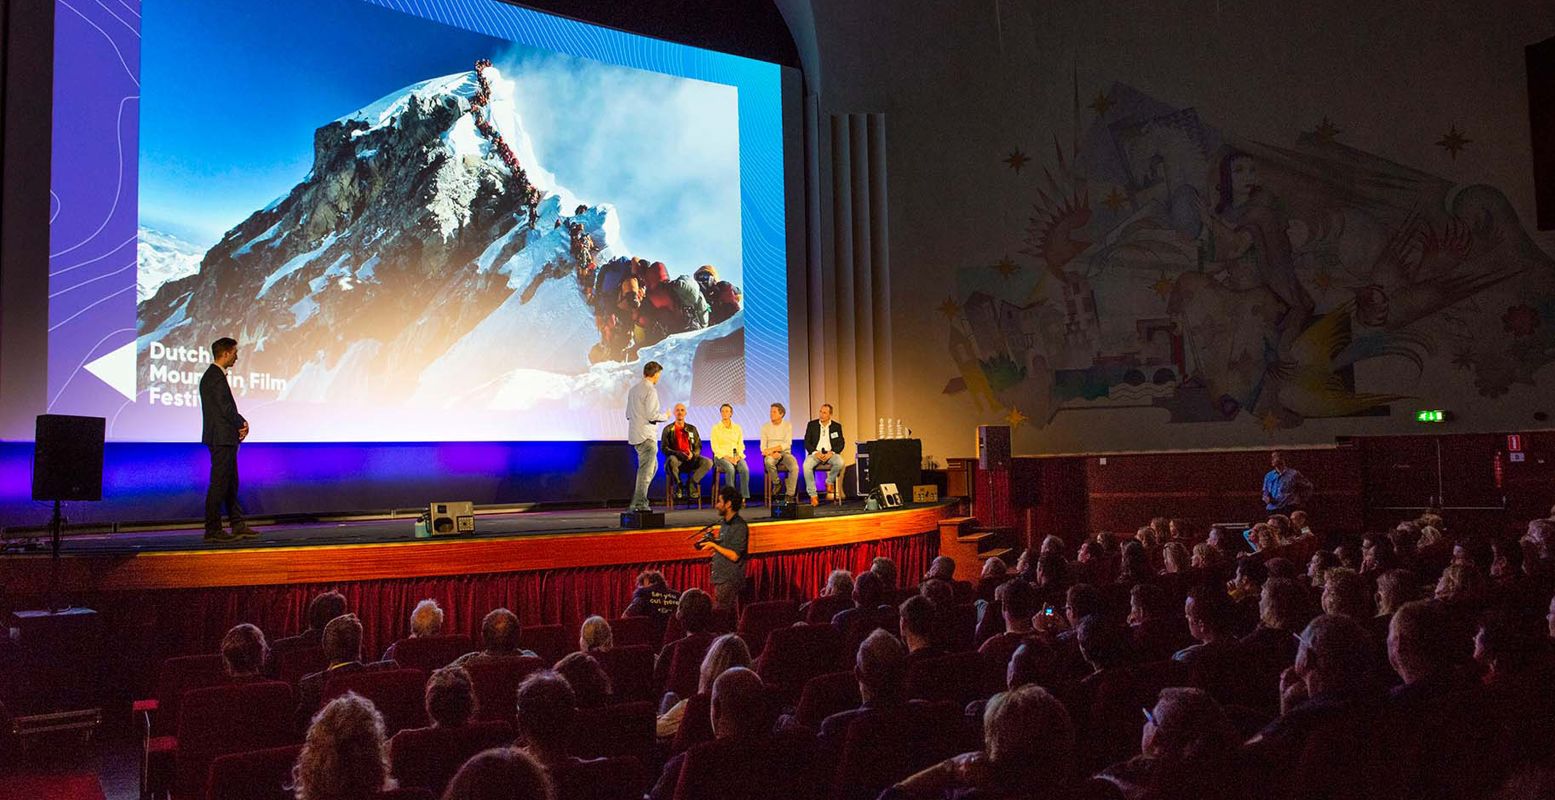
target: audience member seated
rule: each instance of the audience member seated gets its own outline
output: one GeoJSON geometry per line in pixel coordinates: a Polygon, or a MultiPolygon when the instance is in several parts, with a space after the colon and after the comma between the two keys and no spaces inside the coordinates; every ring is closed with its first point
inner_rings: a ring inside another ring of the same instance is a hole
{"type": "Polygon", "coordinates": [[[817,598],[799,606],[799,617],[809,624],[827,624],[840,612],[854,607],[854,577],[851,572],[841,569],[831,570],[817,598]]]}
{"type": "Polygon", "coordinates": [[[429,676],[424,692],[424,704],[432,728],[457,728],[468,724],[476,712],[476,698],[468,671],[461,667],[449,666],[435,671],[429,676]]]}
{"type": "Polygon", "coordinates": [[[251,624],[244,623],[235,626],[225,634],[221,643],[221,656],[225,673],[232,682],[239,682],[263,680],[262,670],[270,653],[264,635],[259,628],[251,624]]]}
{"type": "MultiPolygon", "coordinates": [[[[441,634],[445,616],[444,612],[435,599],[422,599],[413,609],[410,619],[410,638],[437,636],[441,634]]],[[[395,661],[395,650],[397,642],[390,644],[383,654],[382,661],[395,661]]]]}
{"type": "Polygon", "coordinates": [[[277,640],[271,644],[272,653],[297,648],[322,646],[323,630],[330,621],[346,613],[347,605],[346,598],[338,592],[332,591],[317,595],[311,599],[306,612],[308,627],[298,635],[277,640]]]}
{"type": "Polygon", "coordinates": [[[297,711],[300,727],[305,728],[322,701],[325,686],[331,677],[367,670],[392,668],[396,666],[393,662],[377,662],[365,665],[361,660],[362,624],[355,614],[345,614],[330,621],[324,628],[322,646],[328,665],[325,670],[302,677],[297,688],[299,702],[297,711]]]}
{"type": "Polygon", "coordinates": [[[880,579],[884,595],[893,605],[895,601],[895,595],[899,588],[898,579],[898,569],[893,559],[883,556],[876,556],[871,563],[870,571],[880,579]]]}
{"type": "MultiPolygon", "coordinates": [[[[352,692],[333,700],[320,711],[309,726],[293,775],[296,800],[360,800],[373,797],[381,791],[395,787],[390,775],[384,721],[371,702],[352,692]]],[[[326,625],[323,640],[328,642],[331,628],[342,616],[326,625]]]]}
{"type": "Polygon", "coordinates": [[[1339,561],[1337,557],[1332,551],[1318,550],[1309,558],[1306,574],[1309,580],[1309,585],[1315,589],[1321,591],[1325,585],[1328,570],[1339,567],[1339,561]]]}
{"type": "Polygon", "coordinates": [[[1219,704],[1201,689],[1180,687],[1163,689],[1153,709],[1146,709],[1140,744],[1142,754],[1104,770],[1097,777],[1117,786],[1126,800],[1225,800],[1250,796],[1236,775],[1239,740],[1236,730],[1219,704]]]}
{"type": "Polygon", "coordinates": [[[1464,657],[1473,640],[1461,636],[1462,632],[1446,606],[1439,601],[1422,600],[1404,604],[1392,617],[1387,642],[1388,661],[1404,684],[1393,688],[1388,696],[1388,705],[1394,709],[1416,707],[1434,698],[1471,687],[1475,680],[1463,668],[1465,661],[1464,657]]]}
{"type": "Polygon", "coordinates": [[[1205,689],[1223,705],[1257,706],[1262,696],[1258,683],[1259,677],[1249,666],[1248,655],[1232,628],[1234,609],[1227,595],[1218,587],[1206,585],[1191,590],[1184,604],[1184,611],[1190,634],[1198,643],[1182,650],[1173,656],[1173,660],[1183,664],[1188,671],[1191,684],[1205,689]]]}
{"type": "Polygon", "coordinates": [[[554,667],[555,672],[561,675],[573,689],[577,707],[586,709],[599,708],[613,703],[613,688],[609,676],[594,656],[584,652],[573,652],[562,658],[554,667]]]}
{"type": "Polygon", "coordinates": [[[1293,665],[1297,653],[1299,632],[1308,620],[1308,598],[1303,586],[1289,578],[1270,578],[1263,587],[1260,626],[1240,641],[1250,670],[1256,673],[1256,681],[1262,688],[1264,702],[1259,704],[1259,708],[1276,708],[1278,704],[1278,682],[1280,674],[1293,665]]]}
{"type": "Polygon", "coordinates": [[[1373,593],[1366,580],[1356,570],[1346,567],[1331,568],[1326,574],[1321,599],[1322,610],[1326,614],[1348,616],[1364,624],[1374,617],[1374,609],[1372,601],[1373,593]]]}
{"type": "Polygon", "coordinates": [[[1474,657],[1483,670],[1488,695],[1487,708],[1508,733],[1513,763],[1549,760],[1555,753],[1555,683],[1555,665],[1546,629],[1555,625],[1523,608],[1487,612],[1476,635],[1474,657]]]}
{"type": "Polygon", "coordinates": [[[1113,583],[1115,578],[1114,564],[1108,559],[1105,547],[1097,541],[1087,540],[1079,549],[1073,577],[1077,583],[1089,583],[1093,585],[1107,585],[1113,583]]]}
{"type": "Polygon", "coordinates": [[[948,584],[955,580],[956,562],[948,556],[940,555],[933,559],[921,580],[919,584],[932,580],[939,580],[944,581],[948,584]]]}
{"type": "Polygon", "coordinates": [[[570,754],[578,707],[573,689],[563,676],[553,671],[543,670],[529,676],[521,683],[517,693],[517,724],[519,736],[519,747],[545,769],[556,787],[564,786],[569,772],[585,762],[570,754]]]}
{"type": "Polygon", "coordinates": [[[1121,551],[1121,562],[1120,571],[1115,583],[1129,587],[1144,583],[1155,583],[1155,570],[1143,545],[1136,541],[1125,542],[1121,551]]]}
{"type": "Polygon", "coordinates": [[[514,748],[496,748],[481,752],[470,759],[457,772],[443,795],[441,800],[558,800],[548,773],[534,758],[524,751],[514,748]]]}
{"type": "Polygon", "coordinates": [[[1376,579],[1375,604],[1377,613],[1368,624],[1368,630],[1378,642],[1385,642],[1393,614],[1405,603],[1415,600],[1419,593],[1419,583],[1413,573],[1405,569],[1393,569],[1382,573],[1376,579]]]}
{"type": "Polygon", "coordinates": [[[653,684],[657,693],[672,690],[682,693],[688,688],[671,686],[670,670],[675,661],[677,653],[684,651],[680,658],[698,664],[715,637],[709,631],[713,621],[713,605],[711,597],[701,589],[691,588],[680,595],[675,616],[685,634],[679,639],[665,643],[655,659],[653,684]]]}
{"type": "Polygon", "coordinates": [[[1487,597],[1484,574],[1475,565],[1464,563],[1456,563],[1445,566],[1435,587],[1435,596],[1458,621],[1461,627],[1471,631],[1473,622],[1484,610],[1487,597]]]}
{"type": "Polygon", "coordinates": [[[985,604],[994,602],[996,590],[1010,579],[1008,565],[1001,559],[995,555],[984,560],[982,570],[976,588],[976,599],[985,604]]]}
{"type": "Polygon", "coordinates": [[[895,637],[881,629],[872,632],[858,648],[853,671],[858,684],[861,701],[861,707],[832,714],[822,721],[818,733],[819,747],[822,757],[831,762],[840,757],[849,724],[854,720],[866,717],[906,713],[910,705],[905,696],[905,681],[907,669],[907,650],[895,637]]]}
{"type": "Polygon", "coordinates": [[[1232,578],[1226,586],[1226,590],[1235,606],[1232,617],[1232,632],[1239,636],[1248,634],[1255,628],[1261,615],[1260,611],[1262,587],[1268,576],[1266,563],[1262,560],[1254,558],[1241,558],[1236,563],[1232,578]]]}
{"type": "Polygon", "coordinates": [[[1068,796],[1072,790],[1075,772],[1075,732],[1070,719],[1062,704],[1040,686],[1027,686],[992,697],[984,714],[984,748],[980,751],[962,754],[906,778],[884,793],[881,798],[942,798],[967,796],[970,791],[980,798],[1043,798],[1068,796]]]}
{"type": "Polygon", "coordinates": [[[470,676],[464,668],[450,666],[434,671],[425,685],[424,706],[431,723],[430,727],[401,730],[390,739],[388,746],[393,773],[403,786],[424,787],[440,794],[464,759],[487,747],[511,741],[513,732],[507,724],[495,722],[473,723],[477,702],[470,676]]]}
{"type": "Polygon", "coordinates": [[[1035,587],[1039,593],[1038,603],[1044,605],[1061,603],[1071,583],[1067,562],[1061,553],[1046,553],[1038,557],[1033,578],[1035,587]]]}
{"type": "Polygon", "coordinates": [[[941,634],[941,614],[934,602],[921,594],[910,598],[902,603],[899,610],[900,639],[907,645],[909,665],[914,662],[938,657],[948,654],[939,642],[941,634]]]}
{"type": "MultiPolygon", "coordinates": [[[[686,724],[685,715],[691,702],[700,698],[698,704],[703,710],[710,707],[711,689],[715,679],[724,672],[735,667],[751,667],[752,659],[748,647],[740,636],[731,633],[720,636],[711,643],[701,661],[696,696],[680,698],[668,692],[664,700],[671,704],[658,717],[656,724],[656,735],[662,739],[675,738],[682,725],[686,724]]],[[[710,719],[692,720],[690,724],[710,727],[710,719]]],[[[698,741],[709,737],[697,736],[698,741]]]]}
{"type": "Polygon", "coordinates": [[[1371,797],[1384,762],[1380,755],[1365,748],[1374,740],[1382,702],[1373,675],[1373,644],[1360,622],[1346,616],[1322,615],[1313,620],[1302,632],[1295,664],[1281,676],[1281,715],[1244,745],[1244,757],[1263,783],[1262,793],[1274,797],[1371,797]],[[1326,769],[1339,764],[1345,769],[1326,769]]]}
{"type": "MultiPolygon", "coordinates": [[[[717,677],[712,686],[710,716],[715,738],[669,759],[659,779],[646,797],[650,800],[669,800],[674,797],[715,797],[713,786],[740,787],[743,797],[791,797],[812,789],[810,769],[814,751],[791,746],[802,738],[791,734],[773,734],[774,718],[766,689],[757,675],[746,667],[733,667],[717,677]],[[698,773],[690,770],[694,762],[702,765],[698,773]]],[[[718,796],[734,796],[722,791],[718,796]]]]}
{"type": "MultiPolygon", "coordinates": [[[[1080,652],[1089,669],[1089,673],[1060,692],[1060,696],[1073,722],[1078,740],[1083,743],[1089,740],[1087,733],[1090,713],[1097,697],[1098,690],[1104,682],[1123,673],[1135,660],[1128,632],[1116,621],[1099,614],[1085,617],[1075,629],[1080,652]]],[[[1080,753],[1078,757],[1084,763],[1086,754],[1080,753]]]]}
{"type": "Polygon", "coordinates": [[[483,649],[463,655],[454,661],[452,666],[467,666],[474,663],[524,657],[535,658],[537,654],[519,647],[521,628],[520,622],[516,614],[505,608],[498,608],[488,613],[483,619],[481,627],[481,641],[483,649]]]}
{"type": "Polygon", "coordinates": [[[598,653],[608,651],[613,648],[613,637],[612,630],[608,622],[602,616],[594,615],[585,619],[580,628],[579,647],[579,653],[598,653]]]}
{"type": "Polygon", "coordinates": [[[1294,562],[1282,556],[1268,559],[1265,563],[1265,567],[1267,578],[1284,578],[1298,581],[1303,575],[1294,562]]]}
{"type": "Polygon", "coordinates": [[[1001,679],[1011,656],[1021,644],[1036,637],[1032,618],[1039,612],[1037,590],[1024,580],[1016,578],[999,587],[996,597],[1004,625],[1004,632],[993,636],[984,641],[979,650],[985,661],[1001,679]]]}
{"type": "Polygon", "coordinates": [[[1152,584],[1141,584],[1132,588],[1130,595],[1130,610],[1128,621],[1131,627],[1131,639],[1139,660],[1145,663],[1169,659],[1178,651],[1194,644],[1183,617],[1172,606],[1173,600],[1164,588],[1152,584]]]}
{"type": "Polygon", "coordinates": [[[635,588],[629,606],[623,611],[623,616],[646,617],[653,620],[658,634],[658,640],[662,638],[670,618],[677,613],[680,594],[669,587],[662,573],[654,570],[647,570],[638,575],[635,588]]]}

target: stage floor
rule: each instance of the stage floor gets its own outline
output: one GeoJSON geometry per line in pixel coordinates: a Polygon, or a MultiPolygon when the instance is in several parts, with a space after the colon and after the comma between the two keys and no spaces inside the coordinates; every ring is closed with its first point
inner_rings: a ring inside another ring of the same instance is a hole
{"type": "MultiPolygon", "coordinates": [[[[261,538],[228,543],[206,543],[201,529],[178,529],[72,535],[62,541],[62,554],[80,556],[122,556],[168,552],[213,551],[395,543],[400,542],[455,542],[489,538],[620,531],[620,509],[576,509],[555,511],[529,511],[476,516],[475,533],[419,539],[414,538],[415,519],[409,518],[254,526],[261,538]]],[[[716,522],[716,514],[710,504],[701,509],[684,508],[666,513],[666,529],[699,527],[716,522]]],[[[866,513],[862,499],[839,505],[823,504],[816,508],[815,519],[847,517],[866,513]]],[[[752,524],[772,521],[768,507],[759,505],[746,508],[741,514],[752,524]]],[[[47,536],[40,536],[37,542],[46,545],[47,536]]]]}

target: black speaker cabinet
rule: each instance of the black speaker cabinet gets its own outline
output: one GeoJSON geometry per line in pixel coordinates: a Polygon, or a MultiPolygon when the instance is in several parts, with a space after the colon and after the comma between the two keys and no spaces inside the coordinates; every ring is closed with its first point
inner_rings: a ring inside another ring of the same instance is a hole
{"type": "Polygon", "coordinates": [[[868,493],[882,484],[895,483],[902,492],[911,493],[911,487],[922,482],[922,444],[920,439],[883,439],[858,444],[857,449],[859,492],[868,493]]]}
{"type": "Polygon", "coordinates": [[[1525,48],[1529,110],[1537,225],[1538,230],[1555,230],[1555,36],[1525,48]]]}
{"type": "Polygon", "coordinates": [[[33,499],[41,501],[96,501],[101,499],[105,428],[105,418],[45,414],[36,417],[35,446],[33,465],[33,499]]]}
{"type": "Polygon", "coordinates": [[[997,469],[1005,469],[1010,466],[1011,452],[1011,427],[1002,425],[983,425],[978,427],[978,440],[979,468],[984,470],[997,469]]]}

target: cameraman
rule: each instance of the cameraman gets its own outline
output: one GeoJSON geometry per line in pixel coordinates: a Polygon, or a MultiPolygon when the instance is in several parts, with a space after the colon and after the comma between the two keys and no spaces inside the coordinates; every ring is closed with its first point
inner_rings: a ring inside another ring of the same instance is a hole
{"type": "Polygon", "coordinates": [[[716,608],[733,609],[744,583],[744,563],[747,551],[749,534],[747,522],[738,515],[743,503],[739,490],[731,485],[720,488],[715,508],[722,521],[716,534],[711,534],[696,545],[699,550],[712,549],[711,577],[716,608]]]}

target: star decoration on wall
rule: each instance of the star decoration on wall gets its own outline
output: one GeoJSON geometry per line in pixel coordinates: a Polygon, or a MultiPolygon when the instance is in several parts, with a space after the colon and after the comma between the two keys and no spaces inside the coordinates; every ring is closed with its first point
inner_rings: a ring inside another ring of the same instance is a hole
{"type": "Polygon", "coordinates": [[[1326,289],[1333,287],[1333,275],[1327,268],[1321,268],[1314,274],[1314,282],[1319,288],[1326,289]]]}
{"type": "Polygon", "coordinates": [[[1017,408],[1012,407],[1005,419],[1014,430],[1030,419],[1017,408]]]}
{"type": "Polygon", "coordinates": [[[1442,135],[1442,138],[1434,144],[1446,150],[1454,160],[1460,151],[1473,141],[1464,136],[1462,132],[1457,129],[1454,123],[1448,132],[1442,135]]]}
{"type": "Polygon", "coordinates": [[[1271,432],[1279,428],[1280,424],[1278,416],[1270,410],[1260,416],[1260,424],[1264,431],[1271,432]]]}
{"type": "Polygon", "coordinates": [[[1324,116],[1320,123],[1314,128],[1314,134],[1318,140],[1327,143],[1332,143],[1342,131],[1331,121],[1329,117],[1324,116]]]}
{"type": "Polygon", "coordinates": [[[1001,276],[1007,280],[1014,274],[1020,270],[1020,266],[1007,256],[1006,256],[993,265],[993,269],[998,272],[1001,276]]]}
{"type": "Polygon", "coordinates": [[[1110,109],[1112,102],[1103,92],[1098,92],[1097,96],[1089,106],[1098,116],[1105,116],[1106,112],[1110,109]]]}
{"type": "Polygon", "coordinates": [[[1002,161],[1017,173],[1032,159],[1017,147],[1002,161]]]}
{"type": "Polygon", "coordinates": [[[947,298],[939,307],[940,312],[949,320],[953,320],[961,314],[961,305],[953,298],[947,298]]]}
{"type": "Polygon", "coordinates": [[[1171,293],[1174,287],[1175,282],[1167,277],[1163,271],[1157,281],[1151,285],[1152,290],[1156,292],[1162,299],[1166,299],[1171,293]]]}
{"type": "Polygon", "coordinates": [[[1112,187],[1109,193],[1103,200],[1103,204],[1111,211],[1116,212],[1123,208],[1127,204],[1128,200],[1127,196],[1120,192],[1118,187],[1112,187]]]}

